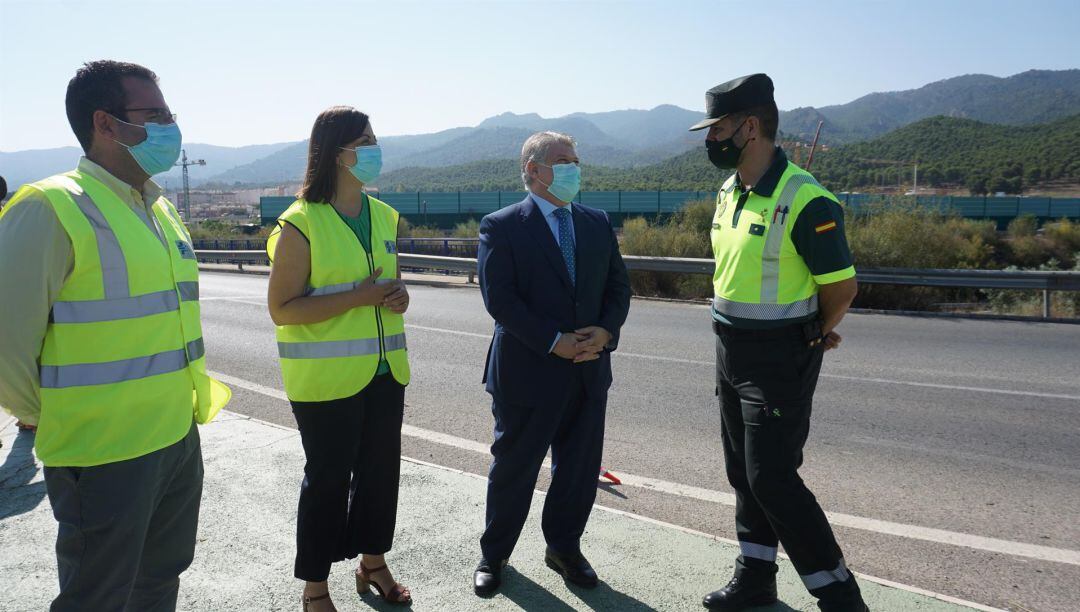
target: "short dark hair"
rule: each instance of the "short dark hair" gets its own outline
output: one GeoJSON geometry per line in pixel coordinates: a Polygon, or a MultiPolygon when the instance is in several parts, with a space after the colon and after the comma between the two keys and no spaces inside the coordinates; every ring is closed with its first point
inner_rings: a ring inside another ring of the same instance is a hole
{"type": "Polygon", "coordinates": [[[347,106],[334,106],[320,113],[313,126],[309,142],[309,149],[303,186],[297,196],[305,201],[315,203],[329,203],[335,197],[337,156],[342,146],[361,137],[370,123],[369,115],[347,106]]]}
{"type": "Polygon", "coordinates": [[[85,63],[69,82],[65,98],[66,112],[71,127],[84,151],[89,152],[93,139],[93,116],[96,111],[103,110],[115,116],[122,115],[121,119],[128,120],[124,109],[127,104],[126,92],[121,81],[126,77],[133,77],[145,79],[157,83],[159,79],[154,72],[138,64],[108,60],[98,60],[85,63]]]}
{"type": "Polygon", "coordinates": [[[775,141],[777,136],[779,120],[778,113],[778,109],[775,102],[745,110],[742,114],[746,117],[752,116],[757,117],[761,125],[761,129],[764,136],[770,140],[775,141]]]}
{"type": "Polygon", "coordinates": [[[6,198],[7,194],[7,189],[8,189],[6,181],[1,175],[0,177],[0,201],[6,198]]]}

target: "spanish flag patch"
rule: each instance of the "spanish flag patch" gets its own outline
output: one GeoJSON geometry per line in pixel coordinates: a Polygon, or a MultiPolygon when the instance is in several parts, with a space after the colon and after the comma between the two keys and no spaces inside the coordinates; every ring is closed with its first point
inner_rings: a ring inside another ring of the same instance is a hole
{"type": "Polygon", "coordinates": [[[819,234],[835,229],[837,227],[837,223],[834,221],[829,221],[815,226],[815,232],[819,234]]]}

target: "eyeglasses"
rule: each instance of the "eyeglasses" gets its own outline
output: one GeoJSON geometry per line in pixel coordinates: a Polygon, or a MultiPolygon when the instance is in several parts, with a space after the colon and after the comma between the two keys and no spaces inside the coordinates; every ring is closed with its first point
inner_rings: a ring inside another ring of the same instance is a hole
{"type": "Polygon", "coordinates": [[[176,114],[171,113],[168,109],[160,107],[139,107],[137,108],[125,108],[119,109],[126,113],[140,111],[149,113],[146,120],[153,123],[164,124],[175,123],[177,118],[176,114]]]}

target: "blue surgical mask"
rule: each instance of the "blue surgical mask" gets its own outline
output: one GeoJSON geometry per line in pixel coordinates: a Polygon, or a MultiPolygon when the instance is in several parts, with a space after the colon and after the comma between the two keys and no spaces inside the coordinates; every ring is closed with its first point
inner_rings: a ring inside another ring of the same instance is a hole
{"type": "Polygon", "coordinates": [[[581,173],[580,168],[577,164],[570,163],[549,165],[553,172],[553,179],[551,185],[546,185],[550,193],[561,201],[566,202],[570,202],[580,192],[581,173]]]}
{"type": "Polygon", "coordinates": [[[144,129],[147,135],[146,139],[135,145],[127,145],[121,142],[117,142],[127,148],[132,157],[145,172],[151,176],[165,172],[172,168],[181,155],[182,141],[182,136],[178,126],[175,122],[167,124],[147,123],[141,126],[129,123],[116,118],[118,122],[144,129]]]}
{"type": "Polygon", "coordinates": [[[379,176],[382,166],[382,156],[381,147],[377,144],[373,145],[356,147],[355,149],[345,149],[355,151],[356,155],[356,163],[349,167],[350,172],[362,183],[367,184],[374,180],[379,176]]]}

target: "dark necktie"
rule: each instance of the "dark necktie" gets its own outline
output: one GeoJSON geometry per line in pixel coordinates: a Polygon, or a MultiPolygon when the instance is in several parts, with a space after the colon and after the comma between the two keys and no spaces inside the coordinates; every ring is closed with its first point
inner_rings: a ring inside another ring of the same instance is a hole
{"type": "Polygon", "coordinates": [[[571,211],[564,207],[555,209],[554,213],[558,221],[558,228],[559,244],[561,252],[566,263],[568,273],[572,283],[576,285],[576,263],[572,230],[572,224],[571,211]]]}

